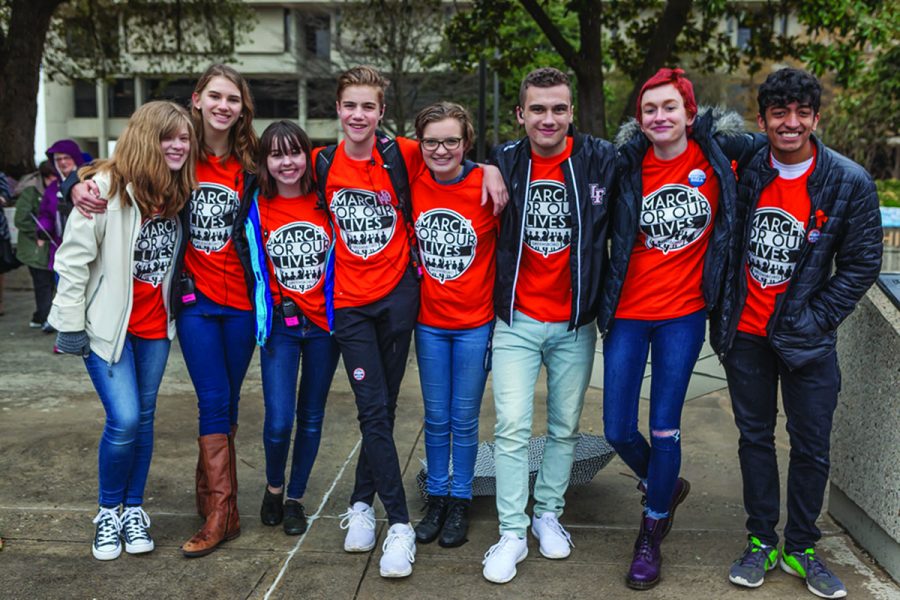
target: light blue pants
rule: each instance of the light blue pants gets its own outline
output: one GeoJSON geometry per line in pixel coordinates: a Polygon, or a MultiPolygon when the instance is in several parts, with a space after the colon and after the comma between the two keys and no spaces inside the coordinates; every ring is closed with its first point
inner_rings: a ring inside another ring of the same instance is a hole
{"type": "Polygon", "coordinates": [[[515,310],[512,327],[497,319],[494,340],[493,365],[493,386],[496,415],[495,438],[495,455],[497,486],[497,505],[501,534],[507,532],[523,537],[530,522],[525,510],[528,498],[528,443],[531,436],[535,385],[542,363],[547,369],[547,439],[534,490],[534,513],[539,515],[549,511],[561,516],[569,479],[585,392],[589,383],[596,344],[596,327],[594,322],[569,332],[566,322],[546,323],[535,320],[515,310]]]}

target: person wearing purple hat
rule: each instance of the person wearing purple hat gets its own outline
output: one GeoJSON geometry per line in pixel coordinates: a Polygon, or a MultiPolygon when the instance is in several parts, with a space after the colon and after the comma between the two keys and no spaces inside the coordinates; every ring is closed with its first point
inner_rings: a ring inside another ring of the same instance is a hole
{"type": "Polygon", "coordinates": [[[91,158],[83,154],[79,146],[74,140],[68,139],[55,141],[46,152],[47,157],[59,175],[59,179],[47,186],[44,192],[38,212],[38,236],[39,242],[50,243],[49,262],[49,268],[52,269],[56,250],[61,242],[66,220],[70,211],[60,204],[62,186],[77,181],[77,169],[91,158]],[[72,182],[67,181],[71,178],[72,182]]]}

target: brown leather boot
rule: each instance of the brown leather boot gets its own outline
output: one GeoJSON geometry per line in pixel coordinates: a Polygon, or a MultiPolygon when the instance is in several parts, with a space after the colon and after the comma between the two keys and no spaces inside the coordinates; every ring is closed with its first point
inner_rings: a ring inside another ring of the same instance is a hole
{"type": "Polygon", "coordinates": [[[230,458],[230,475],[232,492],[229,501],[229,519],[227,525],[225,537],[226,540],[232,540],[240,535],[240,521],[237,503],[237,496],[238,486],[236,468],[237,463],[236,459],[235,436],[239,425],[233,424],[228,438],[228,442],[230,458]]]}
{"type": "Polygon", "coordinates": [[[207,479],[209,492],[206,506],[208,513],[206,521],[201,529],[181,547],[185,557],[197,557],[212,553],[226,538],[226,531],[230,516],[232,490],[231,479],[230,454],[227,434],[211,434],[199,437],[200,457],[207,479]]]}
{"type": "Polygon", "coordinates": [[[206,475],[201,458],[198,453],[198,458],[195,475],[196,499],[196,504],[197,512],[200,517],[205,519],[207,512],[206,505],[209,493],[208,484],[206,475]]]}

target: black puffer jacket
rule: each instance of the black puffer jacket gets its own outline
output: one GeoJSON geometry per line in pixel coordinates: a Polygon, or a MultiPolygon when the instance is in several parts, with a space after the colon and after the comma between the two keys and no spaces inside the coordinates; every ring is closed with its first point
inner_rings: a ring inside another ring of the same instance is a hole
{"type": "MultiPolygon", "coordinates": [[[[615,151],[613,145],[604,140],[577,133],[570,129],[573,140],[572,154],[563,165],[566,194],[573,207],[570,252],[572,303],[569,324],[570,330],[592,322],[596,316],[600,289],[606,270],[608,258],[607,246],[608,204],[616,196],[615,151]]],[[[493,152],[492,161],[501,171],[510,195],[510,201],[503,213],[497,248],[497,271],[494,297],[496,315],[507,323],[511,323],[515,297],[515,289],[524,244],[526,196],[529,189],[531,166],[531,148],[527,137],[499,146],[493,152]]]]}
{"type": "MultiPolygon", "coordinates": [[[[720,296],[724,293],[733,294],[730,288],[734,281],[727,278],[729,249],[736,230],[736,178],[734,168],[741,169],[765,142],[765,137],[751,135],[745,132],[742,116],[719,108],[701,107],[690,133],[710,163],[719,182],[718,209],[703,264],[702,290],[707,309],[712,313],[711,324],[722,322],[720,296]]],[[[620,297],[631,256],[639,230],[639,218],[643,196],[642,162],[651,145],[636,120],[632,119],[621,128],[617,136],[620,194],[618,200],[611,208],[612,213],[610,269],[603,288],[598,321],[601,334],[605,334],[611,325],[620,297]]],[[[714,348],[721,346],[724,339],[724,332],[714,325],[711,329],[711,342],[714,348]]],[[[678,285],[678,281],[672,281],[673,288],[678,285]]]]}
{"type": "MultiPolygon", "coordinates": [[[[862,167],[827,147],[812,136],[817,150],[816,163],[807,184],[810,201],[810,216],[793,274],[784,292],[778,295],[767,329],[770,343],[789,368],[795,369],[827,355],[835,349],[837,327],[852,311],[879,274],[883,247],[879,203],[874,182],[862,167]],[[815,227],[821,231],[816,243],[809,242],[809,234],[815,227]],[[817,227],[816,212],[828,219],[817,227]]],[[[737,279],[729,318],[722,325],[726,333],[725,353],[730,349],[747,295],[747,279],[745,273],[753,215],[762,190],[777,177],[777,171],[770,166],[768,145],[755,155],[738,184],[738,218],[742,228],[739,242],[734,250],[737,259],[733,261],[737,279]]]]}

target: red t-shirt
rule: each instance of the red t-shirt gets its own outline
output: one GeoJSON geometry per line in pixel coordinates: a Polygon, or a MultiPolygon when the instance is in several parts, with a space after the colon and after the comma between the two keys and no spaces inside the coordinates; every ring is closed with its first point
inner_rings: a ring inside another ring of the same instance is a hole
{"type": "Polygon", "coordinates": [[[317,196],[314,192],[301,197],[289,198],[280,196],[270,199],[259,197],[259,209],[263,240],[268,260],[269,281],[274,304],[280,304],[283,298],[291,298],[307,318],[321,328],[328,331],[324,291],[324,275],[328,250],[332,242],[331,227],[327,213],[317,206],[317,196]]]}
{"type": "Polygon", "coordinates": [[[654,320],[678,318],[703,309],[705,304],[702,292],[702,278],[704,259],[717,211],[720,190],[719,182],[699,145],[691,139],[686,150],[676,158],[665,160],[659,159],[651,148],[646,152],[642,165],[642,197],[639,215],[639,230],[631,255],[615,318],[654,320]]]}
{"type": "Polygon", "coordinates": [[[329,171],[325,195],[337,239],[335,247],[335,308],[342,308],[367,305],[384,297],[398,284],[410,262],[409,235],[405,221],[399,210],[398,201],[387,170],[378,151],[373,148],[371,159],[353,160],[347,157],[342,141],[337,148],[329,171]]]}
{"type": "Polygon", "coordinates": [[[142,219],[138,237],[135,243],[133,265],[133,298],[128,327],[128,333],[144,339],[162,339],[168,337],[168,317],[164,303],[162,283],[172,267],[176,246],[178,221],[174,218],[155,217],[142,219]]]}
{"type": "Polygon", "coordinates": [[[437,182],[427,170],[421,171],[412,183],[413,213],[419,253],[424,271],[421,287],[420,308],[418,321],[424,325],[444,329],[467,329],[481,326],[493,319],[493,289],[495,273],[495,256],[498,222],[492,211],[492,205],[481,206],[483,170],[475,167],[462,181],[447,185],[437,182]]]}
{"type": "Polygon", "coordinates": [[[766,329],[775,307],[777,295],[785,291],[791,278],[805,238],[811,203],[807,187],[808,178],[815,165],[815,158],[805,173],[796,179],[785,179],[779,176],[761,192],[759,200],[752,217],[752,228],[746,272],[748,292],[737,329],[743,332],[760,336],[767,336],[766,329]]]}
{"type": "Polygon", "coordinates": [[[190,238],[185,257],[185,268],[194,278],[197,289],[210,299],[218,304],[242,310],[251,310],[243,269],[231,238],[233,227],[240,210],[243,181],[243,170],[237,159],[232,156],[223,159],[212,156],[206,161],[200,160],[197,165],[198,190],[193,193],[190,200],[190,238]]]}
{"type": "Polygon", "coordinates": [[[567,198],[562,167],[571,154],[573,139],[568,136],[565,150],[554,157],[545,158],[532,154],[532,164],[525,211],[525,228],[522,252],[515,292],[515,308],[532,318],[544,322],[556,322],[569,321],[571,314],[572,294],[570,260],[570,249],[572,226],[572,199],[567,198]]]}

